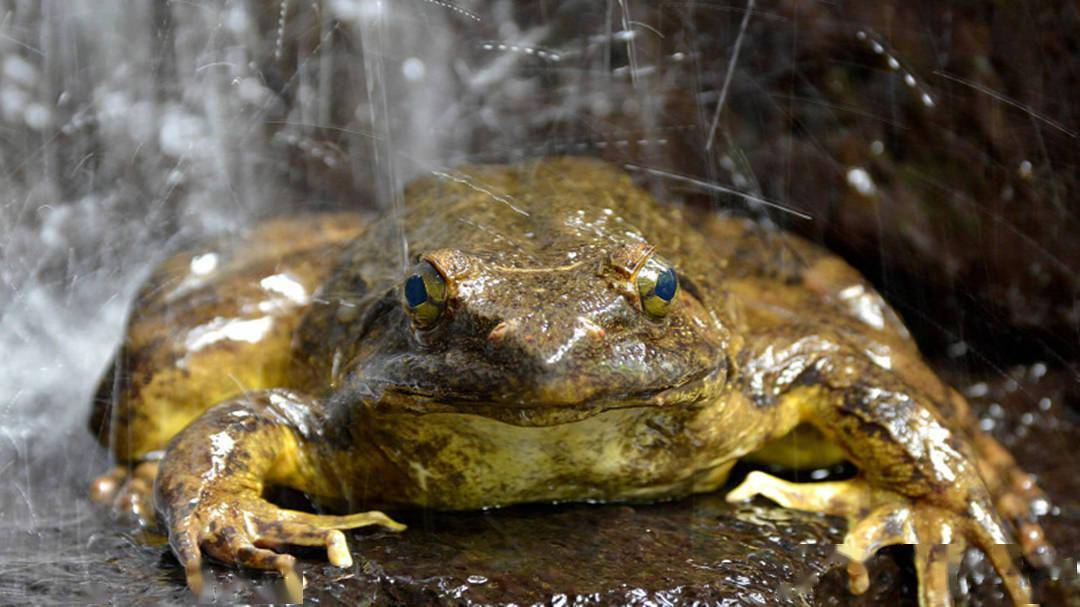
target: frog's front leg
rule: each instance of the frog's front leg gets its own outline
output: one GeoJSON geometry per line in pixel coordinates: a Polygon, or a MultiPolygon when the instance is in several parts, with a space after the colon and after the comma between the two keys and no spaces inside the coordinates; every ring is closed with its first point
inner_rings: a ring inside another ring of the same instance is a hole
{"type": "Polygon", "coordinates": [[[979,453],[963,430],[947,424],[938,409],[946,407],[910,386],[835,335],[794,327],[757,338],[740,359],[744,391],[757,406],[812,424],[843,449],[849,459],[859,468],[859,475],[851,480],[820,483],[790,483],[757,471],[729,494],[729,501],[743,501],[759,494],[784,506],[844,516],[850,525],[840,552],[850,559],[851,590],[864,591],[869,582],[863,562],[885,545],[914,543],[921,605],[950,605],[949,567],[957,562],[961,546],[972,544],[987,554],[1016,604],[1030,603],[1030,588],[1005,547],[1013,538],[1001,519],[992,496],[979,472],[979,453]]]}
{"type": "Polygon", "coordinates": [[[378,511],[339,516],[320,515],[279,508],[262,497],[265,485],[281,485],[332,498],[335,486],[321,472],[317,442],[321,420],[305,399],[287,391],[269,390],[242,396],[212,408],[178,434],[169,445],[154,485],[156,507],[167,529],[171,547],[186,572],[188,584],[197,595],[202,593],[201,565],[203,552],[224,563],[257,569],[276,570],[283,575],[291,600],[300,600],[302,587],[295,570],[295,557],[270,550],[292,545],[326,547],[329,562],[343,568],[353,564],[342,530],[377,524],[397,531],[405,528],[378,511]]]}

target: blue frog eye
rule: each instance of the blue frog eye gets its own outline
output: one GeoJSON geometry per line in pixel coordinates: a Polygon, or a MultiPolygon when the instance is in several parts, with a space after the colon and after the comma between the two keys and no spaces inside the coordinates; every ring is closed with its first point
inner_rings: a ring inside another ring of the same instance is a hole
{"type": "Polygon", "coordinates": [[[679,291],[679,281],[675,271],[670,264],[657,255],[651,255],[637,272],[636,279],[638,291],[643,309],[646,313],[655,318],[661,318],[667,315],[673,307],[679,291]]]}
{"type": "Polygon", "coordinates": [[[428,299],[427,290],[422,277],[418,274],[414,274],[407,279],[405,286],[405,295],[408,306],[412,308],[418,307],[428,299]]]}
{"type": "Polygon", "coordinates": [[[678,287],[678,281],[674,269],[669,268],[659,274],[654,291],[655,295],[667,302],[671,302],[677,293],[678,287]]]}
{"type": "Polygon", "coordinates": [[[445,309],[447,289],[445,279],[430,262],[422,261],[413,268],[403,285],[403,296],[406,311],[418,328],[429,328],[437,322],[445,309]]]}

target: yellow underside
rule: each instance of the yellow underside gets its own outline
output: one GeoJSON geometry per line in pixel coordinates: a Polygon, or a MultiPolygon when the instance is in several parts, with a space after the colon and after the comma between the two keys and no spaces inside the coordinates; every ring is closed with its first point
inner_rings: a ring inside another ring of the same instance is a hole
{"type": "Polygon", "coordinates": [[[829,467],[842,462],[846,459],[842,450],[834,443],[830,441],[815,428],[807,424],[800,424],[788,434],[765,444],[762,448],[746,456],[745,460],[753,463],[773,465],[795,470],[805,470],[829,467]]]}

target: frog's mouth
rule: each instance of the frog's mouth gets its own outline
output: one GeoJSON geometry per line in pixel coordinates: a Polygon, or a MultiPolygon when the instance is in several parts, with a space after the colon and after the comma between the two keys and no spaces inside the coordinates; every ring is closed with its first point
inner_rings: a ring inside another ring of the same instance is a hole
{"type": "Polygon", "coordinates": [[[519,426],[549,426],[576,422],[611,410],[638,408],[665,408],[692,407],[714,397],[723,381],[724,372],[716,370],[707,370],[686,377],[677,384],[629,393],[602,394],[575,401],[537,399],[508,403],[489,398],[476,398],[425,390],[414,386],[385,386],[375,408],[381,411],[405,412],[419,415],[436,414],[472,415],[489,418],[519,426]]]}

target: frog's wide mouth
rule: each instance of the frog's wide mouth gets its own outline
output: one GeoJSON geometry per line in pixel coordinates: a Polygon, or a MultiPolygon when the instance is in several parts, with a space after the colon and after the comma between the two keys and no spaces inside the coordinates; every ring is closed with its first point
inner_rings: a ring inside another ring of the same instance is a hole
{"type": "Polygon", "coordinates": [[[725,375],[714,368],[687,376],[677,383],[639,391],[620,393],[613,391],[573,401],[527,400],[512,402],[501,402],[493,398],[477,398],[453,394],[442,394],[413,386],[393,385],[384,387],[377,407],[382,411],[394,411],[418,414],[458,414],[485,417],[520,426],[546,426],[570,423],[591,417],[611,410],[638,408],[668,408],[693,406],[706,400],[716,392],[725,375]]]}

